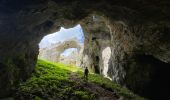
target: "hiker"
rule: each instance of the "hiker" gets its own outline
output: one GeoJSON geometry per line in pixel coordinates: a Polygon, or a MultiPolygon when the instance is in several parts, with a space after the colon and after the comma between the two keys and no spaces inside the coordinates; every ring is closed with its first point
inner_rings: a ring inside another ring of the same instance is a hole
{"type": "Polygon", "coordinates": [[[84,76],[85,80],[88,80],[88,75],[89,71],[87,67],[86,67],[84,71],[84,76]]]}

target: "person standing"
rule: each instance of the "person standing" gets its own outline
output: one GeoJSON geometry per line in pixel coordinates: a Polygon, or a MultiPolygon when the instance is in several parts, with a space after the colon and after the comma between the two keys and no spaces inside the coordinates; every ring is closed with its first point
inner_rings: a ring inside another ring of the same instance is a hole
{"type": "Polygon", "coordinates": [[[89,71],[87,67],[86,67],[84,71],[84,76],[85,80],[88,80],[88,75],[89,71]]]}

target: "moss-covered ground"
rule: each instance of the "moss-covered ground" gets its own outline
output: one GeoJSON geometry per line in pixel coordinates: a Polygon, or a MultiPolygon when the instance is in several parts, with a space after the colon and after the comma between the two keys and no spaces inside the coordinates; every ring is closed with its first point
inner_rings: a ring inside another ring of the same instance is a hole
{"type": "MultiPolygon", "coordinates": [[[[95,92],[89,88],[85,89],[83,85],[81,84],[85,84],[97,87],[97,89],[107,91],[112,95],[112,92],[117,100],[118,99],[122,98],[126,100],[143,100],[145,99],[141,97],[132,93],[132,92],[125,88],[113,82],[108,79],[96,74],[90,73],[88,81],[83,80],[83,73],[82,69],[78,68],[79,67],[70,66],[59,63],[55,63],[47,61],[42,60],[38,60],[36,67],[31,77],[25,82],[21,83],[16,93],[14,98],[17,100],[97,100],[103,94],[98,94],[101,92],[95,92]],[[74,80],[73,76],[74,77],[80,77],[75,80],[74,80]]],[[[105,94],[107,93],[102,93],[105,94]]]]}

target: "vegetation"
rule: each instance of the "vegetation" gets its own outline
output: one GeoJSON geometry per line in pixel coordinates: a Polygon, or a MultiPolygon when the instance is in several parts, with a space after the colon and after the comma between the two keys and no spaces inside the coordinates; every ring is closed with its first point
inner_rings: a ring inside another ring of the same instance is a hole
{"type": "MultiPolygon", "coordinates": [[[[116,95],[119,97],[123,96],[125,98],[129,100],[146,100],[146,99],[139,96],[135,94],[126,88],[121,86],[120,85],[113,82],[108,79],[103,77],[103,76],[96,74],[90,74],[89,77],[89,82],[95,83],[96,84],[110,91],[116,92],[116,95]]],[[[82,75],[82,72],[77,72],[81,75],[82,75]]]]}
{"type": "MultiPolygon", "coordinates": [[[[80,82],[78,82],[68,79],[70,78],[70,74],[73,73],[80,77],[80,79],[83,75],[83,73],[81,69],[73,66],[67,66],[63,64],[59,63],[54,63],[47,61],[42,60],[38,60],[35,70],[30,79],[29,79],[25,82],[21,83],[16,93],[15,99],[20,100],[56,100],[60,99],[73,100],[80,100],[78,99],[85,100],[93,100],[99,96],[91,91],[88,91],[86,90],[82,87],[77,87],[80,82]]],[[[132,100],[141,100],[144,99],[134,94],[125,88],[123,88],[117,84],[114,83],[107,79],[102,77],[102,76],[94,74],[91,73],[89,76],[89,83],[92,83],[110,91],[112,91],[116,93],[118,97],[123,97],[132,100]]]]}

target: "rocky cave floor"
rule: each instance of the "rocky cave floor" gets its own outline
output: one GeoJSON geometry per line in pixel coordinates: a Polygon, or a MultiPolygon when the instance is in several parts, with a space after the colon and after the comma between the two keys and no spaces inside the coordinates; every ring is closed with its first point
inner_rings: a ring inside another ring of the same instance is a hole
{"type": "Polygon", "coordinates": [[[32,75],[27,81],[20,84],[14,95],[9,98],[3,100],[145,100],[144,98],[137,95],[133,93],[129,90],[107,79],[100,75],[90,73],[88,81],[83,80],[83,73],[82,69],[72,66],[65,65],[58,63],[54,63],[47,61],[42,60],[38,60],[36,67],[32,75]]]}

